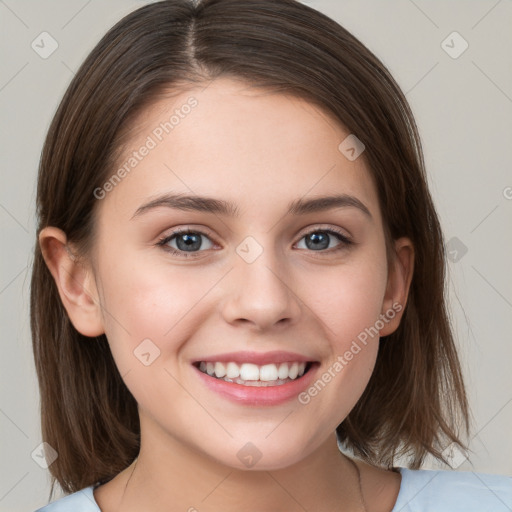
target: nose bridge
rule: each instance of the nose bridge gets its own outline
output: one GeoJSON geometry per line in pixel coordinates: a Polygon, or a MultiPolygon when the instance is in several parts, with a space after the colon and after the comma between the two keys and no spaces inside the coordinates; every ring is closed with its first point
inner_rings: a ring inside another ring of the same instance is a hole
{"type": "Polygon", "coordinates": [[[290,273],[287,269],[286,262],[280,261],[269,236],[265,240],[264,245],[253,237],[246,237],[235,249],[234,261],[233,284],[223,312],[227,321],[234,322],[243,320],[251,322],[259,328],[269,327],[285,319],[291,322],[296,318],[300,311],[299,305],[293,289],[293,285],[290,281],[290,273]]]}

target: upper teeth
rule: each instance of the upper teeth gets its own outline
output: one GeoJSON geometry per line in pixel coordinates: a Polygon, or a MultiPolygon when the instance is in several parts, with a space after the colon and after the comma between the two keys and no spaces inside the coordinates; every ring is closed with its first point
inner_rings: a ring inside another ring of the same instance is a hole
{"type": "Polygon", "coordinates": [[[274,381],[279,379],[283,380],[288,378],[295,379],[303,375],[305,371],[306,362],[294,362],[274,364],[268,364],[260,366],[250,363],[244,363],[240,365],[234,362],[200,362],[199,369],[211,376],[215,375],[215,377],[220,378],[226,377],[232,379],[270,381],[274,381]]]}

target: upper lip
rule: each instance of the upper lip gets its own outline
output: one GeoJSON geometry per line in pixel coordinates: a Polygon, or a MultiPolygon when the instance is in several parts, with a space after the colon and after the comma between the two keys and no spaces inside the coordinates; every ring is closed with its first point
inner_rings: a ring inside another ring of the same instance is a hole
{"type": "Polygon", "coordinates": [[[195,360],[194,363],[205,362],[234,362],[239,364],[246,363],[250,363],[258,365],[273,364],[288,362],[314,362],[313,358],[292,352],[284,351],[259,352],[249,351],[240,351],[213,355],[195,360]]]}

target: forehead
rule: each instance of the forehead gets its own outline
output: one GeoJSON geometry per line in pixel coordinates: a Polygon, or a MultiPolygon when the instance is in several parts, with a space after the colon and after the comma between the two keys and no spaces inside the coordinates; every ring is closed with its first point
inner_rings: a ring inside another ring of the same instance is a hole
{"type": "Polygon", "coordinates": [[[139,114],[125,130],[123,150],[112,173],[124,168],[123,177],[102,202],[102,207],[114,204],[120,214],[132,215],[141,202],[162,193],[174,193],[206,195],[227,200],[241,206],[239,211],[257,213],[263,208],[278,214],[280,208],[301,197],[341,193],[355,195],[368,206],[374,218],[379,218],[377,194],[363,157],[350,161],[338,147],[350,134],[331,114],[307,101],[294,96],[271,92],[229,79],[218,80],[159,99],[139,114]]]}

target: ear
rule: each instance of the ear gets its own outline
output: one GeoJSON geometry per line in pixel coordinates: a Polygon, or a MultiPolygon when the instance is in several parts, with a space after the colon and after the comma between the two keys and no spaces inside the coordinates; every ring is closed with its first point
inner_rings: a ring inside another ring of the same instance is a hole
{"type": "Polygon", "coordinates": [[[39,242],[44,260],[54,279],[62,302],[74,327],[84,336],[93,337],[98,336],[104,333],[103,323],[96,285],[92,273],[73,253],[67,242],[66,234],[60,229],[53,227],[46,227],[39,233],[39,242]]]}
{"type": "Polygon", "coordinates": [[[390,262],[387,285],[380,318],[384,318],[384,326],[380,331],[380,336],[386,336],[394,332],[398,327],[405,308],[412,279],[414,267],[414,246],[409,238],[403,237],[394,242],[395,250],[394,259],[390,262]]]}

